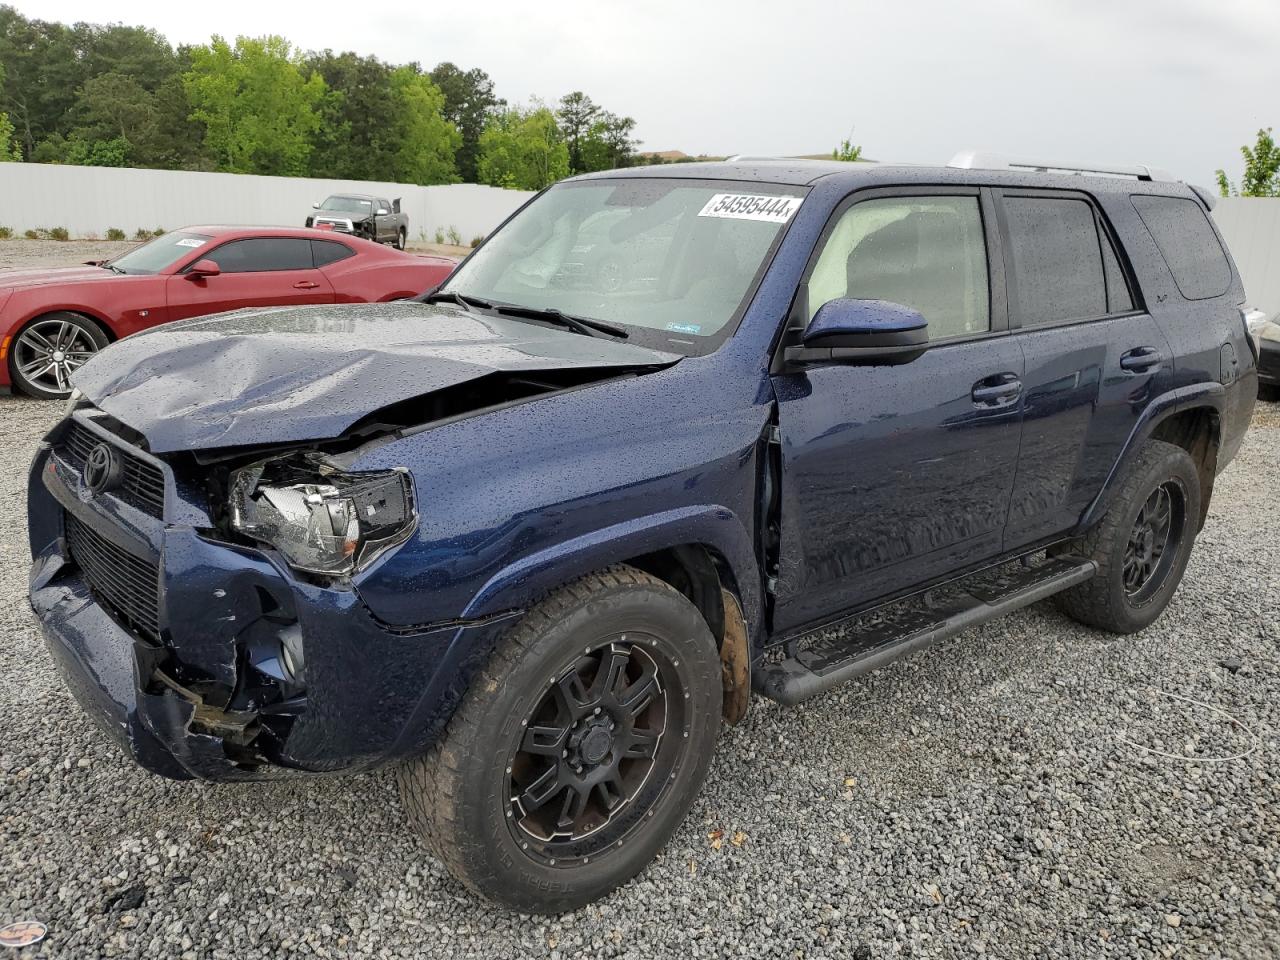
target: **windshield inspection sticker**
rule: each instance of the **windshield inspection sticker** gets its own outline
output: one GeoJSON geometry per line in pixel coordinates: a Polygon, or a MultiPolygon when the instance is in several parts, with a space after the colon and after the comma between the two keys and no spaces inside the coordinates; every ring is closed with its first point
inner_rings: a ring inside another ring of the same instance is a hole
{"type": "Polygon", "coordinates": [[[698,215],[704,217],[754,220],[778,223],[786,223],[800,206],[802,198],[772,195],[716,194],[710,198],[698,215]]]}
{"type": "Polygon", "coordinates": [[[184,238],[177,241],[175,246],[197,248],[204,245],[206,241],[198,238],[184,238]]]}
{"type": "Polygon", "coordinates": [[[669,332],[673,332],[700,335],[701,329],[701,325],[699,324],[668,322],[664,329],[669,332]]]}

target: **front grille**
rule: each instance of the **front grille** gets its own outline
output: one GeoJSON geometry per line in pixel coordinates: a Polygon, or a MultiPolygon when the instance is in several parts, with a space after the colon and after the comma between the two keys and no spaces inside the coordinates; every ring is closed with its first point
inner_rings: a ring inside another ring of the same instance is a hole
{"type": "MultiPolygon", "coordinates": [[[[122,462],[122,473],[120,486],[110,492],[111,495],[157,518],[163,517],[165,495],[165,481],[161,469],[153,463],[139,457],[120,445],[113,445],[122,462]]],[[[102,442],[101,438],[77,421],[72,421],[60,444],[60,453],[78,469],[82,470],[91,450],[102,442]]]]}
{"type": "Polygon", "coordinates": [[[145,638],[159,642],[159,570],[156,564],[137,557],[107,540],[70,513],[65,513],[64,518],[67,553],[82,572],[94,597],[124,621],[126,625],[145,638]]]}

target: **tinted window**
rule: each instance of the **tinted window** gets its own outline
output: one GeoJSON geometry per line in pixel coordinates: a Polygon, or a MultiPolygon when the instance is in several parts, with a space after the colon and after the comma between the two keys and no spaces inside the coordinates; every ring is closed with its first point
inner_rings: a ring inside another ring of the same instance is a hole
{"type": "Polygon", "coordinates": [[[1131,200],[1155,241],[1181,293],[1186,299],[1195,300],[1219,296],[1226,292],[1231,282],[1231,270],[1223,250],[1199,202],[1189,199],[1134,195],[1131,200]]]}
{"type": "Polygon", "coordinates": [[[285,238],[256,238],[229,242],[211,252],[207,258],[216,262],[223,273],[259,272],[308,269],[312,268],[311,241],[305,239],[285,238]]]}
{"type": "Polygon", "coordinates": [[[321,240],[312,240],[311,244],[315,267],[322,267],[354,255],[354,251],[341,242],[321,240]]]}
{"type": "Polygon", "coordinates": [[[1093,210],[1090,204],[1082,200],[1033,197],[1006,196],[1003,201],[1008,224],[1018,317],[1023,325],[1104,316],[1108,311],[1101,250],[1093,210]]]}
{"type": "Polygon", "coordinates": [[[990,329],[988,280],[985,241],[977,197],[924,197],[867,200],[854,205],[836,222],[807,283],[809,317],[823,304],[836,298],[879,299],[910,306],[926,317],[931,340],[982,332],[990,329]]]}
{"type": "Polygon", "coordinates": [[[1116,314],[1133,310],[1133,300],[1113,245],[1104,231],[1101,237],[1101,243],[1106,281],[1109,313],[1116,314]]]}

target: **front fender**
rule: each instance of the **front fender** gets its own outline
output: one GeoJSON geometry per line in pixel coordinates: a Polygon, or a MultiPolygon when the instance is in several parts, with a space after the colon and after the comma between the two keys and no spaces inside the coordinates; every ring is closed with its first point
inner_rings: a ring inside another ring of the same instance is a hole
{"type": "Polygon", "coordinates": [[[682,507],[628,520],[561,542],[517,560],[488,579],[468,604],[462,618],[469,620],[483,619],[508,610],[526,608],[550,591],[578,577],[643,554],[684,545],[702,545],[717,551],[727,562],[736,581],[744,617],[753,638],[759,637],[762,613],[760,573],[748,529],[734,512],[723,506],[707,504],[682,507]]]}
{"type": "Polygon", "coordinates": [[[1219,417],[1223,415],[1227,397],[1224,385],[1215,381],[1206,381],[1174,389],[1161,395],[1150,402],[1131,431],[1099,494],[1081,515],[1076,532],[1083,532],[1100,520],[1109,508],[1126,473],[1141,447],[1150,438],[1161,423],[1177,413],[1198,407],[1211,408],[1219,417]]]}

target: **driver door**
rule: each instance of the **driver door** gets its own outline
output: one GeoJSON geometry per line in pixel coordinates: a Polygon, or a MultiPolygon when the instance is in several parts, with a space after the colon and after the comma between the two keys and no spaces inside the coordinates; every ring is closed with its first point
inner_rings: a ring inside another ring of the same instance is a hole
{"type": "Polygon", "coordinates": [[[845,611],[965,569],[1001,554],[1020,441],[1023,362],[1021,347],[1008,333],[1002,268],[989,252],[994,223],[988,200],[978,189],[951,188],[938,192],[902,189],[859,194],[833,217],[802,284],[798,302],[805,324],[823,303],[839,297],[887,300],[917,309],[927,319],[931,346],[920,358],[898,366],[825,365],[780,372],[773,377],[778,404],[782,466],[781,541],[774,628],[788,632],[833,619],[845,611]]]}
{"type": "Polygon", "coordinates": [[[244,307],[333,303],[335,299],[333,287],[321,271],[314,268],[311,240],[285,237],[235,239],[219,246],[199,259],[208,259],[218,264],[221,272],[218,276],[194,278],[186,270],[167,278],[166,291],[171,319],[175,320],[239,309],[244,307]]]}

